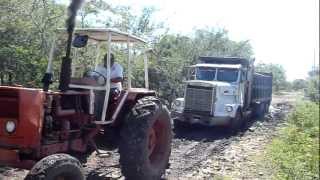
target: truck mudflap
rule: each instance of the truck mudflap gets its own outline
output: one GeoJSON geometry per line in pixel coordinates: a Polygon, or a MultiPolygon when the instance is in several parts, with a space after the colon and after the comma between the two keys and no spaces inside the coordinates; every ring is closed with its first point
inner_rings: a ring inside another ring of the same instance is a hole
{"type": "Polygon", "coordinates": [[[21,160],[19,154],[18,150],[14,149],[6,149],[0,148],[0,165],[8,166],[17,168],[30,169],[32,168],[35,163],[35,161],[29,160],[21,160]]]}

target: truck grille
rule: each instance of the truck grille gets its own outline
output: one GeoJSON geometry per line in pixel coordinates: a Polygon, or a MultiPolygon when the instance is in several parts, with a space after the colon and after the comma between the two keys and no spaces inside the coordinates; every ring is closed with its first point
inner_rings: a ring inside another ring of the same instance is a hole
{"type": "Polygon", "coordinates": [[[187,87],[185,99],[185,107],[184,111],[187,113],[193,113],[200,114],[211,115],[212,108],[213,106],[213,102],[214,88],[212,87],[208,87],[194,86],[188,85],[187,87]]]}

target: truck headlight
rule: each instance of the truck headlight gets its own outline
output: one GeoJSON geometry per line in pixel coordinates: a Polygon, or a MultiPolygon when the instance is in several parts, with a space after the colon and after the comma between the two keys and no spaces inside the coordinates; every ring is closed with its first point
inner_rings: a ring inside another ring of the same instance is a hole
{"type": "Polygon", "coordinates": [[[231,106],[226,106],[226,111],[228,112],[232,112],[233,111],[233,107],[231,106]]]}
{"type": "Polygon", "coordinates": [[[175,99],[174,104],[176,107],[180,107],[182,104],[182,102],[178,100],[176,100],[175,99]]]}
{"type": "Polygon", "coordinates": [[[16,125],[14,121],[10,120],[8,120],[5,125],[5,128],[8,133],[13,133],[15,130],[16,129],[16,125]]]}
{"type": "Polygon", "coordinates": [[[182,98],[177,98],[177,99],[173,101],[172,105],[172,109],[177,112],[182,112],[184,107],[184,99],[182,98]]]}

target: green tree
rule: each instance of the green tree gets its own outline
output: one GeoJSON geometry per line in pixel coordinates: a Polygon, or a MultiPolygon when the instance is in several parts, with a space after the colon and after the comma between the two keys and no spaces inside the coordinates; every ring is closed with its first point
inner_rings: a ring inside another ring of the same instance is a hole
{"type": "Polygon", "coordinates": [[[79,14],[80,18],[80,22],[79,22],[78,26],[83,27],[81,28],[89,27],[94,23],[100,22],[99,21],[98,16],[103,12],[110,11],[111,13],[115,13],[113,7],[112,9],[111,5],[102,0],[89,0],[84,3],[81,9],[78,14],[79,14]]]}
{"type": "Polygon", "coordinates": [[[61,5],[57,5],[54,1],[44,0],[28,0],[24,1],[12,0],[4,0],[0,2],[0,21],[3,28],[0,31],[0,55],[1,59],[0,68],[1,72],[0,74],[1,84],[8,83],[16,83],[24,85],[28,85],[31,81],[31,85],[38,86],[40,83],[42,73],[39,72],[45,72],[46,60],[50,45],[52,35],[56,28],[60,26],[64,23],[65,7],[61,5]]]}
{"type": "Polygon", "coordinates": [[[306,95],[313,101],[319,103],[320,99],[320,85],[319,78],[320,80],[319,71],[319,67],[320,66],[316,67],[308,73],[309,75],[309,77],[307,79],[307,84],[306,95]]]}
{"type": "MultiPolygon", "coordinates": [[[[245,41],[237,42],[229,39],[227,30],[221,29],[201,29],[195,30],[193,36],[184,36],[177,34],[170,34],[166,33],[159,35],[159,29],[163,29],[162,22],[154,22],[153,15],[156,10],[154,7],[144,7],[139,15],[135,15],[129,6],[124,6],[112,7],[103,0],[89,0],[84,5],[79,13],[79,22],[76,24],[81,27],[92,27],[96,25],[103,15],[105,26],[121,30],[136,35],[147,37],[151,42],[150,46],[152,49],[149,54],[150,63],[149,67],[150,85],[152,89],[156,89],[164,100],[169,104],[175,97],[183,95],[183,84],[182,80],[185,76],[184,71],[186,67],[197,62],[198,56],[234,56],[250,58],[253,53],[249,42],[245,41]]],[[[2,0],[0,3],[0,21],[4,29],[0,29],[0,56],[1,60],[0,65],[0,78],[2,85],[6,82],[25,84],[33,84],[33,86],[40,86],[40,81],[45,70],[47,62],[47,55],[50,48],[50,43],[57,27],[64,27],[66,6],[56,4],[55,1],[47,0],[27,0],[23,1],[13,0],[2,0]]],[[[138,56],[134,59],[133,78],[133,82],[138,86],[144,85],[143,76],[143,57],[140,50],[132,52],[138,56]]],[[[80,57],[72,62],[77,65],[89,65],[95,52],[96,47],[87,47],[84,49],[78,50],[77,53],[80,57]]],[[[58,46],[55,51],[56,58],[54,61],[55,78],[57,79],[59,72],[60,57],[64,51],[65,42],[58,40],[58,46]]],[[[119,62],[126,66],[123,62],[126,55],[121,54],[125,49],[121,46],[112,46],[113,51],[116,55],[119,62]]]]}
{"type": "Polygon", "coordinates": [[[301,90],[306,88],[307,86],[307,81],[303,79],[295,79],[292,83],[292,88],[295,90],[301,90]]]}

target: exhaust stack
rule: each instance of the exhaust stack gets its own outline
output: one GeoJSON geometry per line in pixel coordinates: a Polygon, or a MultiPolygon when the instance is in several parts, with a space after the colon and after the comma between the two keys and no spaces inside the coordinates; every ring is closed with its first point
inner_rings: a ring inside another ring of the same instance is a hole
{"type": "Polygon", "coordinates": [[[66,26],[68,34],[67,45],[66,49],[66,53],[65,57],[62,58],[61,70],[60,74],[59,89],[60,91],[64,91],[68,90],[71,76],[71,66],[72,60],[70,56],[71,50],[72,38],[75,25],[75,21],[78,9],[80,8],[82,3],[83,3],[83,0],[72,0],[68,8],[68,18],[66,22],[66,26]]]}

